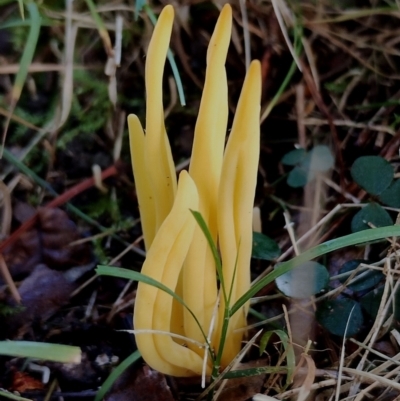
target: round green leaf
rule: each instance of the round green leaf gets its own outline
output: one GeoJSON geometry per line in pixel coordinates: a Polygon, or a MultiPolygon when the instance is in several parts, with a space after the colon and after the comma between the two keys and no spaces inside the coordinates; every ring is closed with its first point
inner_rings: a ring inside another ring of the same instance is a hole
{"type": "Polygon", "coordinates": [[[252,258],[266,260],[270,261],[275,259],[281,255],[281,251],[278,245],[274,240],[267,236],[263,234],[257,232],[253,232],[253,239],[252,258]]]}
{"type": "Polygon", "coordinates": [[[377,203],[369,203],[369,204],[356,213],[353,218],[351,224],[351,228],[353,232],[357,232],[371,228],[368,224],[369,223],[376,227],[384,227],[393,225],[393,221],[388,212],[384,209],[377,203]]]}
{"type": "Polygon", "coordinates": [[[383,293],[383,286],[379,287],[372,290],[366,294],[360,299],[360,303],[363,308],[371,317],[375,318],[379,309],[379,308],[383,293]]]}
{"type": "Polygon", "coordinates": [[[334,166],[334,158],[330,150],[327,146],[323,145],[317,145],[309,152],[301,164],[301,168],[302,167],[306,170],[311,170],[317,172],[326,172],[334,166]]]}
{"type": "MultiPolygon", "coordinates": [[[[371,288],[377,285],[384,277],[384,276],[380,271],[367,269],[359,272],[353,277],[352,282],[347,287],[353,291],[363,291],[371,288]]],[[[357,259],[351,260],[343,264],[340,270],[339,269],[339,274],[348,273],[347,276],[339,278],[340,282],[344,283],[355,269],[362,263],[368,263],[368,261],[357,259]]]]}
{"type": "Polygon", "coordinates": [[[347,328],[346,337],[352,336],[359,332],[364,321],[360,304],[352,299],[343,298],[341,299],[329,300],[325,301],[318,305],[316,316],[318,322],[332,334],[343,337],[345,333],[347,322],[349,327],[347,328]]]}
{"type": "MultiPolygon", "coordinates": [[[[329,280],[329,274],[325,266],[313,261],[309,261],[282,275],[276,278],[276,285],[281,292],[288,297],[301,299],[308,298],[320,292],[327,287],[329,280]]],[[[278,264],[275,268],[279,268],[278,264]]]]}
{"type": "MultiPolygon", "coordinates": [[[[361,305],[366,312],[374,319],[376,318],[379,309],[384,289],[383,285],[372,290],[363,296],[360,300],[361,305]]],[[[394,298],[394,316],[396,320],[400,321],[400,291],[396,291],[394,298]]],[[[393,313],[393,305],[390,305],[388,313],[393,313]]]]}
{"type": "Polygon", "coordinates": [[[287,184],[292,187],[295,188],[303,187],[310,181],[314,178],[315,174],[313,171],[308,171],[300,167],[295,167],[289,174],[287,178],[287,184]]]}
{"type": "Polygon", "coordinates": [[[384,191],[383,191],[379,197],[382,202],[383,203],[389,206],[397,208],[400,208],[400,181],[399,179],[392,182],[392,184],[384,191]]]}
{"type": "Polygon", "coordinates": [[[283,164],[287,165],[294,166],[301,163],[301,161],[305,158],[306,154],[306,153],[305,149],[301,148],[297,149],[295,149],[291,151],[284,155],[281,161],[283,164]]]}
{"type": "Polygon", "coordinates": [[[394,170],[390,163],[380,156],[362,156],[354,162],[351,168],[351,174],[355,182],[363,188],[364,190],[373,195],[378,195],[388,188],[392,181],[394,174],[394,170]]]}

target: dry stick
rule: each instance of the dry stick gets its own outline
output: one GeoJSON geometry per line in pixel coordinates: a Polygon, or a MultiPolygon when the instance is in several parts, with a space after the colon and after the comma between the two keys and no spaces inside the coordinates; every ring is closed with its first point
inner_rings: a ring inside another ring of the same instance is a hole
{"type": "MultiPolygon", "coordinates": [[[[398,288],[399,282],[397,282],[394,290],[388,302],[388,298],[390,282],[390,267],[388,273],[385,283],[384,290],[379,308],[377,314],[377,318],[374,323],[373,326],[364,341],[364,343],[369,342],[370,347],[373,345],[379,333],[379,329],[382,325],[384,319],[390,306],[390,302],[393,297],[396,290],[398,288]]],[[[359,388],[361,380],[357,379],[352,385],[349,392],[349,397],[354,396],[357,392],[359,388]]],[[[362,370],[367,358],[370,351],[366,350],[357,366],[357,370],[362,370]]],[[[357,355],[361,352],[361,348],[351,355],[351,360],[357,355]]]]}
{"type": "MultiPolygon", "coordinates": [[[[354,401],[361,401],[361,399],[380,384],[379,382],[375,382],[373,383],[364,389],[362,389],[355,399],[354,401]]],[[[394,368],[396,369],[391,370],[383,376],[381,376],[387,379],[397,374],[400,370],[400,367],[394,368]]]]}
{"type": "Polygon", "coordinates": [[[390,140],[382,149],[380,153],[380,155],[384,157],[389,160],[390,159],[398,155],[399,148],[400,142],[400,130],[398,130],[395,134],[390,140]]]}
{"type": "MultiPolygon", "coordinates": [[[[64,65],[49,63],[32,63],[28,68],[28,73],[53,72],[62,72],[66,69],[64,65]]],[[[13,74],[17,73],[20,67],[20,64],[8,64],[0,66],[0,75],[4,75],[13,74]]],[[[82,65],[74,65],[73,68],[75,70],[97,70],[102,69],[102,66],[95,64],[86,66],[82,65]]]]}
{"type": "Polygon", "coordinates": [[[341,186],[345,188],[345,181],[344,176],[345,166],[343,158],[341,151],[341,145],[336,128],[333,121],[333,118],[328,108],[324,102],[320,93],[317,88],[308,66],[303,65],[303,76],[306,84],[317,106],[320,110],[325,116],[329,123],[330,130],[332,135],[338,163],[341,186]]]}
{"type": "MultiPolygon", "coordinates": [[[[359,377],[363,379],[363,381],[366,381],[374,383],[379,383],[384,386],[391,387],[395,389],[400,390],[400,383],[394,382],[386,378],[369,372],[363,371],[357,369],[349,368],[344,367],[343,370],[345,372],[359,377]]],[[[400,370],[400,368],[396,368],[395,371],[400,370]]]]}
{"type": "Polygon", "coordinates": [[[305,109],[305,101],[304,84],[300,82],[296,87],[296,119],[298,131],[298,143],[301,148],[306,149],[307,147],[307,143],[306,130],[304,121],[305,109]]]}
{"type": "Polygon", "coordinates": [[[5,185],[3,181],[0,180],[0,190],[3,194],[3,205],[2,222],[0,230],[0,234],[2,238],[3,238],[9,235],[10,229],[11,228],[12,212],[11,199],[10,192],[9,188],[5,185]]]}
{"type": "Polygon", "coordinates": [[[201,89],[203,89],[203,84],[200,80],[195,74],[192,70],[188,62],[188,58],[189,58],[185,52],[180,33],[181,26],[177,27],[177,24],[174,24],[174,27],[172,39],[172,44],[175,52],[181,61],[182,67],[185,72],[192,80],[195,85],[201,89]]]}
{"type": "Polygon", "coordinates": [[[21,303],[21,297],[15,284],[12,278],[8,268],[6,264],[2,254],[0,252],[0,271],[3,276],[4,280],[9,287],[11,293],[16,302],[19,304],[21,303]]]}
{"type": "MultiPolygon", "coordinates": [[[[313,384],[310,386],[310,390],[314,390],[326,387],[330,387],[335,385],[336,381],[336,379],[330,379],[313,384]]],[[[294,389],[293,389],[277,395],[275,397],[278,399],[284,399],[289,398],[297,394],[301,391],[301,387],[298,388],[294,389]]]]}
{"type": "MultiPolygon", "coordinates": [[[[133,282],[133,280],[129,280],[121,292],[118,297],[114,302],[110,311],[107,317],[107,321],[110,322],[115,314],[120,310],[120,306],[122,302],[123,298],[133,282]]],[[[113,265],[141,241],[143,240],[143,235],[135,240],[131,245],[127,247],[118,255],[109,262],[109,265],[113,265]]],[[[71,297],[77,294],[80,290],[86,286],[88,282],[86,282],[75,291],[71,296],[71,297]]],[[[87,281],[94,281],[92,280],[98,277],[96,275],[87,281]]]]}
{"type": "MultiPolygon", "coordinates": [[[[341,126],[353,128],[363,129],[373,131],[383,132],[391,135],[395,135],[395,130],[390,127],[382,125],[374,125],[370,122],[366,123],[355,122],[350,120],[340,119],[334,119],[332,123],[336,126],[341,126]]],[[[327,119],[323,119],[310,117],[311,118],[304,119],[304,124],[308,126],[318,126],[329,125],[329,121],[327,119]]]]}
{"type": "MultiPolygon", "coordinates": [[[[71,188],[44,206],[46,208],[54,208],[64,204],[77,195],[86,190],[90,188],[94,185],[94,178],[92,177],[85,180],[71,188]]],[[[21,234],[30,229],[34,226],[38,219],[38,213],[37,213],[25,222],[5,240],[0,243],[0,252],[4,251],[4,249],[14,243],[21,235],[21,234]]],[[[105,179],[112,176],[117,174],[117,169],[115,165],[111,166],[102,172],[102,178],[105,179]]]]}
{"type": "Polygon", "coordinates": [[[53,129],[54,135],[56,135],[58,130],[64,125],[69,115],[71,109],[73,93],[73,78],[74,52],[77,34],[78,30],[77,26],[72,24],[73,0],[67,0],[66,3],[65,28],[64,40],[65,46],[63,60],[64,69],[62,73],[62,86],[61,107],[61,111],[59,119],[53,129]]]}

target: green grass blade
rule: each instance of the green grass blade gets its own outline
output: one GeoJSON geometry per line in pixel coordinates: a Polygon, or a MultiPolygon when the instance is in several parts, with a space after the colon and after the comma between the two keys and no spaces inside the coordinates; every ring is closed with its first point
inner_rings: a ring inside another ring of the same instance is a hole
{"type": "Polygon", "coordinates": [[[24,50],[24,51],[19,63],[20,64],[20,68],[15,78],[15,80],[12,94],[14,99],[18,100],[20,95],[28,73],[28,69],[32,61],[39,37],[42,19],[39,13],[36,3],[32,2],[28,2],[27,6],[30,16],[30,29],[24,50]]]}
{"type": "Polygon", "coordinates": [[[265,366],[266,367],[261,367],[244,369],[240,369],[232,371],[230,371],[223,375],[223,379],[233,379],[246,377],[262,375],[265,374],[280,373],[288,371],[288,368],[284,366],[277,367],[265,366]]]}
{"type": "Polygon", "coordinates": [[[206,342],[208,343],[207,337],[205,333],[196,316],[186,304],[181,297],[169,288],[160,282],[148,276],[138,272],[131,270],[110,266],[98,265],[96,271],[97,275],[105,275],[115,277],[123,278],[144,283],[150,285],[159,289],[165,292],[171,296],[179,302],[183,307],[187,309],[196,322],[206,342]]]}
{"type": "Polygon", "coordinates": [[[115,381],[119,378],[128,367],[140,359],[141,355],[138,350],[134,352],[117,366],[106,379],[94,398],[94,401],[101,401],[109,390],[110,390],[115,381]]]}
{"type": "Polygon", "coordinates": [[[295,355],[293,345],[289,342],[289,338],[287,334],[282,330],[272,330],[265,333],[264,334],[260,341],[260,354],[263,353],[269,341],[270,337],[274,334],[278,335],[282,343],[285,350],[287,363],[287,373],[286,386],[292,383],[293,376],[296,364],[295,355]]]}
{"type": "MultiPolygon", "coordinates": [[[[173,54],[171,50],[168,50],[167,57],[171,67],[177,87],[178,93],[180,100],[181,105],[184,106],[186,105],[185,95],[184,94],[183,87],[179,72],[174,58],[173,54]]],[[[143,8],[153,24],[154,25],[156,24],[157,20],[157,19],[151,8],[146,4],[145,5],[144,3],[143,8]]]]}
{"type": "Polygon", "coordinates": [[[138,20],[139,14],[142,10],[146,3],[146,0],[135,0],[135,6],[134,17],[135,23],[138,20]]]}
{"type": "Polygon", "coordinates": [[[39,359],[64,363],[80,363],[81,359],[81,351],[79,347],[58,344],[44,343],[25,341],[0,341],[0,355],[1,355],[39,359]]]}
{"type": "Polygon", "coordinates": [[[356,245],[389,237],[393,237],[400,236],[400,225],[395,225],[393,226],[383,227],[370,229],[351,234],[335,239],[326,242],[316,246],[286,262],[282,263],[273,271],[254,284],[231,308],[231,315],[238,311],[244,304],[265,286],[270,283],[278,277],[283,274],[290,271],[303,263],[333,251],[339,249],[353,245],[356,245]]]}
{"type": "Polygon", "coordinates": [[[220,281],[225,303],[227,306],[229,304],[225,286],[222,268],[222,264],[218,250],[216,244],[215,244],[207,225],[200,212],[190,210],[200,228],[205,236],[209,246],[212,252],[217,271],[218,277],[220,281]]]}
{"type": "Polygon", "coordinates": [[[13,393],[9,392],[5,390],[0,389],[0,397],[4,397],[12,400],[21,401],[33,401],[30,399],[28,399],[17,395],[13,393]]]}
{"type": "Polygon", "coordinates": [[[30,16],[30,29],[24,50],[21,58],[19,62],[19,69],[16,75],[11,94],[11,102],[8,116],[7,117],[2,138],[2,150],[4,147],[5,141],[11,117],[21,95],[24,84],[28,73],[28,69],[33,59],[39,36],[41,24],[41,18],[36,3],[28,1],[27,6],[30,16]]]}
{"type": "Polygon", "coordinates": [[[25,20],[24,7],[24,5],[23,0],[18,0],[18,4],[20,13],[22,20],[25,20]]]}

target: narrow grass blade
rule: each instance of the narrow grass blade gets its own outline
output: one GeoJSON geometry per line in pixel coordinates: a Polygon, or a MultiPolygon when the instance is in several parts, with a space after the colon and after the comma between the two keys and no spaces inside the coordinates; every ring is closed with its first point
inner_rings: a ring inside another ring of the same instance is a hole
{"type": "MultiPolygon", "coordinates": [[[[171,50],[168,50],[167,57],[171,67],[176,83],[179,96],[181,105],[184,106],[186,105],[185,95],[184,94],[183,87],[179,72],[174,58],[173,54],[171,50]]],[[[143,8],[153,24],[155,25],[157,21],[157,19],[151,8],[146,4],[144,4],[143,8]]],[[[142,5],[143,3],[139,3],[142,5]]]]}
{"type": "Polygon", "coordinates": [[[196,322],[196,323],[200,329],[205,340],[208,343],[207,337],[203,330],[203,329],[194,313],[191,310],[185,303],[182,298],[169,288],[160,282],[148,276],[138,272],[131,270],[110,266],[98,265],[96,271],[97,275],[105,275],[115,277],[123,278],[144,283],[150,285],[159,289],[165,292],[171,296],[179,302],[183,307],[187,309],[196,322]]]}
{"type": "Polygon", "coordinates": [[[58,362],[65,363],[80,363],[81,359],[81,351],[79,347],[65,345],[24,341],[0,341],[0,355],[4,355],[18,357],[32,358],[58,362]]]}
{"type": "Polygon", "coordinates": [[[138,20],[139,14],[142,10],[145,4],[146,4],[146,0],[135,0],[135,6],[134,17],[135,23],[138,20]]]}
{"type": "Polygon", "coordinates": [[[259,347],[260,347],[260,355],[264,351],[269,341],[270,337],[274,334],[278,335],[282,343],[285,350],[286,357],[287,363],[287,374],[286,385],[291,384],[293,377],[294,372],[296,363],[295,359],[295,355],[293,345],[289,342],[289,338],[287,334],[282,330],[272,330],[265,333],[261,339],[259,347]]]}
{"type": "Polygon", "coordinates": [[[24,5],[23,0],[18,0],[18,4],[20,13],[22,20],[25,20],[24,9],[24,5]]]}
{"type": "Polygon", "coordinates": [[[0,389],[0,397],[4,397],[12,400],[21,401],[33,401],[30,399],[28,399],[17,395],[13,393],[9,392],[5,390],[0,389]]]}
{"type": "Polygon", "coordinates": [[[99,35],[101,38],[107,54],[111,58],[113,54],[113,48],[109,34],[102,19],[96,9],[96,7],[93,1],[91,0],[85,0],[93,19],[95,22],[99,35]]]}
{"type": "Polygon", "coordinates": [[[100,401],[104,398],[105,394],[109,391],[114,383],[123,373],[127,368],[140,359],[141,355],[138,350],[134,352],[117,366],[111,373],[105,381],[95,396],[94,401],[100,401]]]}
{"type": "Polygon", "coordinates": [[[231,308],[231,315],[238,311],[244,304],[265,286],[281,275],[308,261],[336,250],[353,245],[356,245],[384,238],[400,236],[400,225],[393,225],[395,226],[382,227],[370,229],[351,234],[335,239],[326,242],[316,246],[286,262],[282,263],[273,271],[254,284],[231,308]]]}
{"type": "MultiPolygon", "coordinates": [[[[200,212],[191,210],[191,212],[199,226],[205,236],[213,255],[219,280],[220,280],[222,290],[225,302],[227,305],[229,304],[225,286],[222,268],[222,264],[218,250],[205,221],[200,212]]],[[[235,267],[236,269],[236,264],[235,267]]]]}
{"type": "MultiPolygon", "coordinates": [[[[14,110],[19,99],[28,73],[28,69],[32,61],[37,44],[39,36],[41,24],[41,18],[36,3],[28,1],[27,6],[30,16],[30,29],[23,53],[19,63],[20,67],[16,75],[11,94],[11,102],[2,137],[2,150],[4,147],[5,141],[7,134],[9,124],[14,110]]],[[[1,149],[0,158],[2,155],[2,151],[1,149]]]]}
{"type": "Polygon", "coordinates": [[[240,369],[232,371],[230,371],[223,375],[223,379],[234,379],[238,378],[256,376],[265,374],[282,373],[286,372],[288,371],[288,367],[283,366],[277,367],[266,366],[262,367],[244,369],[240,369]]]}

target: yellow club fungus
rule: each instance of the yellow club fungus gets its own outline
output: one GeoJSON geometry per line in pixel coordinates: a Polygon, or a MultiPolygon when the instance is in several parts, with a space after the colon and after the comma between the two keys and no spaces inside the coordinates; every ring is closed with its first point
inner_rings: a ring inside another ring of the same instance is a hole
{"type": "MultiPolygon", "coordinates": [[[[224,147],[228,116],[228,99],[225,63],[231,35],[232,19],[231,6],[225,5],[222,10],[208,48],[205,84],[195,129],[195,135],[189,172],[182,171],[177,188],[170,147],[165,129],[162,99],[162,76],[173,23],[173,7],[167,5],[160,15],[150,43],[146,63],[146,89],[147,95],[146,134],[135,114],[128,117],[132,162],[146,248],[148,252],[141,272],[160,282],[180,296],[196,318],[166,292],[145,283],[139,283],[134,309],[134,326],[138,348],[146,362],[153,368],[164,373],[177,376],[192,376],[202,374],[204,356],[209,342],[215,357],[219,350],[225,310],[224,297],[220,296],[218,310],[215,317],[215,328],[210,339],[206,339],[204,333],[208,333],[215,308],[218,303],[218,283],[215,263],[204,235],[190,212],[195,209],[201,213],[215,243],[219,245],[226,293],[231,293],[230,306],[242,296],[250,287],[250,264],[252,241],[252,212],[256,184],[260,134],[259,121],[261,90],[261,70],[259,61],[252,61],[244,82],[232,128],[225,151],[224,147]]],[[[247,305],[230,318],[221,361],[221,367],[227,366],[240,350],[243,332],[238,330],[246,325],[247,305]]],[[[207,374],[211,373],[213,361],[209,358],[205,368],[207,374]]]]}

